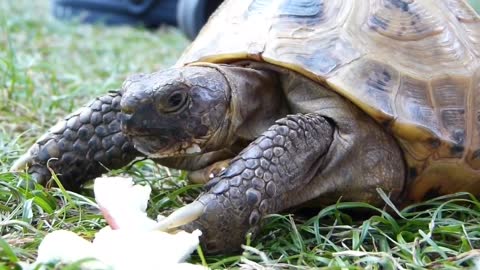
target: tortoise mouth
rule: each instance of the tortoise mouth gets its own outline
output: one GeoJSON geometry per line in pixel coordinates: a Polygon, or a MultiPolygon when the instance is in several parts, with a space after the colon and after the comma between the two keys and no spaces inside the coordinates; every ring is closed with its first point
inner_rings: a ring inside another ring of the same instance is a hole
{"type": "Polygon", "coordinates": [[[191,156],[201,154],[202,152],[200,145],[194,142],[175,142],[163,139],[156,136],[148,135],[136,135],[130,138],[135,148],[136,149],[150,158],[161,158],[181,156],[191,156]]]}
{"type": "Polygon", "coordinates": [[[148,135],[128,134],[131,139],[135,148],[143,154],[150,156],[156,153],[161,153],[163,152],[168,153],[168,145],[164,143],[166,142],[161,142],[158,137],[148,135]]]}
{"type": "Polygon", "coordinates": [[[169,157],[190,156],[202,153],[200,146],[204,144],[202,140],[197,140],[192,136],[188,136],[188,134],[183,134],[176,132],[170,126],[156,123],[150,124],[151,128],[148,128],[148,119],[132,119],[134,118],[131,114],[123,113],[121,115],[121,127],[122,131],[132,142],[136,150],[151,158],[162,158],[169,157]]]}

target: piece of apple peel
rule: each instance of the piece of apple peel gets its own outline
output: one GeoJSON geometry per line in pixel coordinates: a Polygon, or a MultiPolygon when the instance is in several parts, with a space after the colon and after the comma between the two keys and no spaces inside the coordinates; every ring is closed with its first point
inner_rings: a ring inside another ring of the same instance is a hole
{"type": "Polygon", "coordinates": [[[184,262],[197,247],[199,243],[199,237],[202,231],[196,230],[190,234],[184,231],[178,231],[174,234],[156,230],[158,222],[147,217],[146,210],[151,190],[149,186],[134,185],[132,178],[116,177],[102,177],[95,180],[94,189],[96,201],[101,211],[109,225],[96,233],[93,242],[89,242],[72,232],[61,230],[48,234],[41,243],[38,250],[38,256],[35,264],[56,261],[70,263],[89,258],[93,259],[82,264],[82,269],[113,269],[118,270],[133,269],[208,269],[204,266],[191,264],[184,262]]]}

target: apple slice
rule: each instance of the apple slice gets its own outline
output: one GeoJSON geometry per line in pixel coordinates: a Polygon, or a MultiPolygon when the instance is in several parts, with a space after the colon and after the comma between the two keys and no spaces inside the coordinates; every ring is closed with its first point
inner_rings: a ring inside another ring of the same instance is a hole
{"type": "Polygon", "coordinates": [[[107,221],[109,225],[96,233],[93,243],[82,238],[72,232],[61,230],[53,232],[47,235],[39,246],[37,261],[30,269],[35,269],[35,264],[56,261],[71,263],[82,259],[91,258],[96,260],[82,264],[82,269],[113,269],[117,270],[138,269],[189,269],[193,270],[206,269],[205,267],[184,262],[198,246],[201,231],[197,230],[191,233],[179,231],[173,234],[157,230],[158,223],[147,216],[146,211],[151,190],[149,186],[135,185],[131,178],[115,177],[102,177],[95,180],[94,189],[95,195],[99,208],[107,221]]]}
{"type": "Polygon", "coordinates": [[[150,230],[154,229],[157,222],[147,216],[146,211],[151,190],[150,186],[134,185],[132,178],[118,177],[100,177],[95,180],[94,187],[95,198],[100,210],[108,223],[113,230],[119,229],[150,230]]]}

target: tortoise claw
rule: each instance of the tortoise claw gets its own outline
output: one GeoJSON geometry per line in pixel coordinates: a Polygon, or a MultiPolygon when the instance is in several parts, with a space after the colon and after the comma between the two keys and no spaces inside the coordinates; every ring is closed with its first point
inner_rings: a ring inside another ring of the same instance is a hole
{"type": "Polygon", "coordinates": [[[12,172],[18,172],[26,170],[32,164],[33,160],[32,154],[31,156],[29,152],[27,152],[21,156],[16,160],[14,162],[9,171],[12,172]]]}
{"type": "Polygon", "coordinates": [[[203,213],[205,209],[204,204],[198,201],[195,201],[178,209],[171,214],[167,217],[159,221],[156,229],[163,231],[168,231],[173,230],[177,228],[192,222],[198,219],[203,213]]]}
{"type": "MultiPolygon", "coordinates": [[[[48,160],[44,167],[41,162],[38,162],[38,156],[40,149],[40,145],[37,143],[44,137],[42,136],[27,152],[22,155],[16,160],[14,162],[10,168],[9,171],[13,173],[17,172],[21,172],[25,171],[29,173],[32,180],[40,184],[45,185],[51,176],[51,172],[48,168],[48,160]]],[[[28,186],[32,187],[30,184],[28,186]]]]}
{"type": "Polygon", "coordinates": [[[211,181],[214,177],[224,170],[228,165],[231,159],[227,159],[225,160],[219,161],[205,168],[198,170],[189,172],[188,177],[189,181],[193,183],[200,184],[206,184],[211,181]]]}
{"type": "Polygon", "coordinates": [[[34,165],[34,154],[33,156],[29,150],[28,152],[24,154],[14,161],[13,165],[10,167],[9,171],[12,173],[17,173],[27,171],[30,176],[30,180],[26,179],[20,179],[19,184],[20,187],[31,189],[34,189],[35,187],[34,183],[44,184],[48,181],[50,177],[50,171],[46,168],[42,169],[34,165]]]}
{"type": "Polygon", "coordinates": [[[51,174],[48,168],[37,165],[35,165],[34,159],[35,155],[29,150],[24,154],[14,161],[13,165],[10,167],[9,171],[13,173],[23,172],[25,171],[30,174],[30,179],[34,181],[21,180],[19,184],[26,188],[34,188],[33,182],[35,182],[43,185],[47,183],[50,178],[51,174]]]}

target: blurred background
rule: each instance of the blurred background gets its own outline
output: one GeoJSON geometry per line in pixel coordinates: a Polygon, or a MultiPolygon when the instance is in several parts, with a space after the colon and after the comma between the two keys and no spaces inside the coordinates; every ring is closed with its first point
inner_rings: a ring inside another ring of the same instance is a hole
{"type": "MultiPolygon", "coordinates": [[[[203,25],[216,8],[221,4],[223,0],[53,0],[52,8],[54,16],[60,19],[75,19],[83,22],[92,23],[103,22],[109,25],[134,24],[140,24],[149,28],[155,28],[162,24],[165,24],[179,27],[184,34],[190,39],[193,40],[203,25]]],[[[480,0],[468,0],[477,11],[480,11],[480,0]]]]}
{"type": "Polygon", "coordinates": [[[480,0],[469,0],[470,3],[474,8],[477,12],[478,13],[480,13],[480,0]]]}
{"type": "Polygon", "coordinates": [[[223,0],[53,0],[52,5],[52,11],[54,16],[60,19],[73,20],[89,23],[96,23],[101,22],[111,25],[122,25],[126,24],[137,25],[142,25],[148,28],[155,28],[163,24],[173,26],[177,26],[189,39],[193,39],[215,9],[221,4],[223,0]]]}

